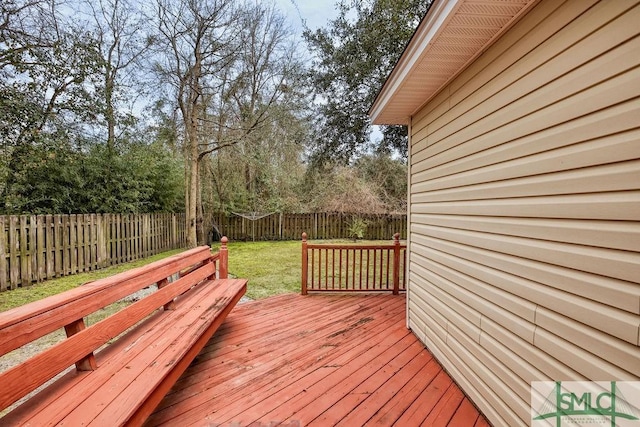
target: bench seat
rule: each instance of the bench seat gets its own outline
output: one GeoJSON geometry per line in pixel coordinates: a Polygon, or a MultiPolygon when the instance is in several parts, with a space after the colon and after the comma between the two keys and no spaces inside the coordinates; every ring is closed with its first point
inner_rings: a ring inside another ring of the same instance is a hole
{"type": "MultiPolygon", "coordinates": [[[[110,339],[114,330],[110,324],[132,324],[129,329],[95,354],[94,368],[90,370],[71,370],[1,419],[0,425],[67,425],[71,426],[84,425],[106,426],[125,425],[141,425],[208,341],[245,292],[247,280],[241,279],[215,279],[210,276],[216,271],[212,265],[201,265],[184,277],[78,333],[85,335],[83,342],[94,340],[98,343],[110,339]],[[150,310],[150,307],[162,307],[168,299],[172,301],[168,309],[150,310]]],[[[44,356],[21,372],[29,383],[29,373],[41,363],[42,368],[55,357],[62,358],[64,354],[54,348],[43,352],[44,356]]]]}

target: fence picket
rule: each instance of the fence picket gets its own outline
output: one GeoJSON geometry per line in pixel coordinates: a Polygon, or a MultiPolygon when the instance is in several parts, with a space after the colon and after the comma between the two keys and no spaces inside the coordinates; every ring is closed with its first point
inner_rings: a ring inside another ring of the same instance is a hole
{"type": "Polygon", "coordinates": [[[26,262],[28,265],[28,274],[26,279],[29,285],[33,280],[37,280],[37,269],[36,258],[37,254],[35,249],[36,245],[36,225],[35,216],[26,217],[25,224],[25,236],[28,242],[27,249],[27,256],[26,262]]]}
{"type": "Polygon", "coordinates": [[[44,229],[44,217],[40,216],[32,216],[31,218],[33,238],[32,242],[34,242],[33,247],[33,253],[36,255],[32,257],[32,268],[34,275],[33,280],[38,282],[42,281],[46,277],[45,272],[45,265],[46,267],[44,247],[45,248],[44,240],[45,242],[44,229]]]}
{"type": "Polygon", "coordinates": [[[9,289],[13,289],[17,287],[19,283],[18,281],[20,277],[20,268],[18,264],[18,257],[19,245],[17,236],[18,218],[15,216],[9,216],[9,223],[8,238],[9,264],[10,278],[9,289]]]}
{"type": "Polygon", "coordinates": [[[21,275],[21,285],[26,286],[30,284],[30,279],[31,275],[29,259],[28,228],[27,217],[22,215],[19,219],[19,251],[20,255],[21,275]]]}
{"type": "Polygon", "coordinates": [[[7,283],[10,282],[10,278],[8,277],[7,258],[6,252],[5,248],[7,247],[6,225],[6,221],[5,217],[0,217],[0,291],[7,290],[7,283]]]}
{"type": "Polygon", "coordinates": [[[83,226],[84,256],[84,272],[92,270],[91,259],[91,225],[92,227],[91,219],[91,215],[85,214],[83,216],[84,228],[83,226]]]}
{"type": "Polygon", "coordinates": [[[68,234],[69,238],[69,244],[68,248],[70,255],[70,267],[69,274],[75,274],[78,270],[78,263],[77,244],[78,246],[77,238],[76,215],[69,215],[69,230],[68,234]]]}
{"type": "Polygon", "coordinates": [[[45,242],[43,248],[45,256],[45,274],[43,278],[44,280],[52,278],[55,275],[54,264],[53,264],[55,247],[53,241],[53,219],[52,215],[44,215],[44,238],[45,242]]]}

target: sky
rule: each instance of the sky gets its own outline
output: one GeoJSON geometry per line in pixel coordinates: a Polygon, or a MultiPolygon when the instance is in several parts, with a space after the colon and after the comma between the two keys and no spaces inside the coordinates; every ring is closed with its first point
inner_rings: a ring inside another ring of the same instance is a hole
{"type": "Polygon", "coordinates": [[[307,26],[311,29],[314,30],[320,27],[324,27],[329,21],[337,16],[337,12],[335,8],[335,0],[275,0],[275,3],[282,13],[287,19],[293,28],[302,34],[302,20],[306,21],[307,26]]]}
{"type": "MultiPolygon", "coordinates": [[[[305,20],[307,26],[312,30],[326,26],[330,20],[335,19],[338,14],[335,5],[337,0],[273,0],[292,27],[300,36],[299,41],[304,45],[302,38],[303,27],[302,20],[305,20]]],[[[372,126],[372,132],[371,136],[372,140],[378,140],[383,138],[378,126],[372,126]]]]}

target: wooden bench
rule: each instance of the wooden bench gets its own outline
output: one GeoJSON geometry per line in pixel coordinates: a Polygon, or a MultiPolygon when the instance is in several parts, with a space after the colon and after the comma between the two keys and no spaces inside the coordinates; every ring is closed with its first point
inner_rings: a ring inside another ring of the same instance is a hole
{"type": "Polygon", "coordinates": [[[199,247],[145,266],[87,284],[63,293],[0,314],[0,356],[61,328],[65,329],[67,338],[16,366],[0,374],[0,410],[6,408],[63,372],[69,370],[1,419],[0,425],[31,425],[36,426],[58,424],[71,425],[141,425],[211,337],[246,290],[246,279],[227,279],[227,264],[226,237],[219,253],[212,256],[208,246],[199,247]],[[84,317],[155,283],[159,289],[90,326],[85,325],[84,317]]]}

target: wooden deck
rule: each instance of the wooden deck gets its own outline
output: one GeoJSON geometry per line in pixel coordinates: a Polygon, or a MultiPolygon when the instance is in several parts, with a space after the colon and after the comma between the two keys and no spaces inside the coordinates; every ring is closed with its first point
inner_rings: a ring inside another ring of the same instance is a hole
{"type": "Polygon", "coordinates": [[[390,425],[407,426],[484,426],[488,424],[431,355],[405,326],[405,297],[389,295],[323,295],[303,296],[290,294],[238,305],[149,419],[146,425],[249,426],[332,426],[390,425]]]}

